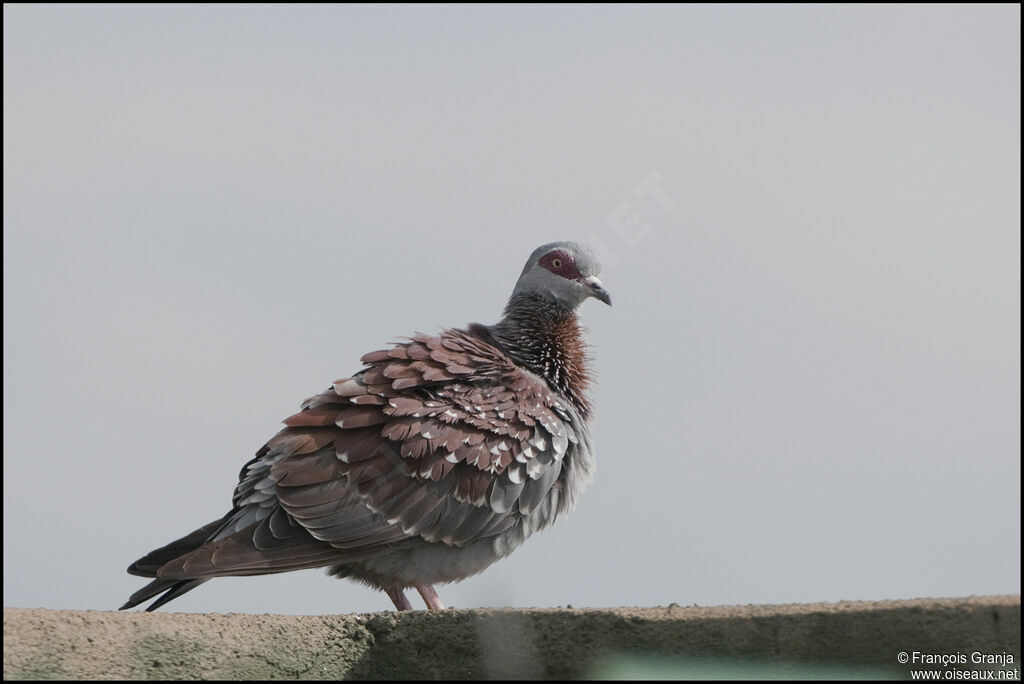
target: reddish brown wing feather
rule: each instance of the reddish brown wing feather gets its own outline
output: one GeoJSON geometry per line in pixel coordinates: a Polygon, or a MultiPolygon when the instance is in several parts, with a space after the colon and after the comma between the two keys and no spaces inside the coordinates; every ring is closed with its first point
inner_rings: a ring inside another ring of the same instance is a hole
{"type": "Polygon", "coordinates": [[[346,562],[387,551],[417,538],[462,546],[509,529],[536,506],[555,484],[567,446],[577,438],[559,414],[567,410],[541,379],[521,370],[496,347],[467,332],[450,329],[437,338],[419,334],[410,341],[362,357],[368,368],[354,378],[339,380],[331,389],[306,401],[301,412],[286,419],[285,426],[243,470],[234,498],[238,511],[216,540],[160,569],[159,578],[265,573],[346,562]]]}

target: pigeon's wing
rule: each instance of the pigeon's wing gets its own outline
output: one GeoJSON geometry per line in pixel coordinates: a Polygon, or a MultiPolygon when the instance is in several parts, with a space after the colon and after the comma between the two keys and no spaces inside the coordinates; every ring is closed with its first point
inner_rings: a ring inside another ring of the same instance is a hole
{"type": "Polygon", "coordinates": [[[368,367],[355,377],[338,381],[331,389],[306,401],[301,412],[285,420],[286,427],[243,468],[234,497],[235,508],[207,544],[162,566],[156,576],[166,580],[234,574],[260,574],[355,561],[399,548],[416,539],[459,547],[500,534],[536,515],[548,524],[562,508],[559,478],[565,457],[578,441],[569,408],[540,378],[516,366],[504,353],[478,335],[451,329],[438,337],[419,335],[408,342],[362,357],[368,367]]]}

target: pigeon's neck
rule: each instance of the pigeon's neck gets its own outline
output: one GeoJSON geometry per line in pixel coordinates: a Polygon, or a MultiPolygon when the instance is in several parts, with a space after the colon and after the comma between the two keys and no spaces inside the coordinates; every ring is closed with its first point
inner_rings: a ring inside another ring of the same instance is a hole
{"type": "Polygon", "coordinates": [[[574,311],[556,302],[532,294],[515,294],[508,302],[503,320],[490,328],[491,335],[505,353],[519,365],[545,379],[550,387],[571,401],[585,418],[589,415],[590,407],[585,394],[590,380],[586,365],[588,360],[580,326],[574,311]]]}

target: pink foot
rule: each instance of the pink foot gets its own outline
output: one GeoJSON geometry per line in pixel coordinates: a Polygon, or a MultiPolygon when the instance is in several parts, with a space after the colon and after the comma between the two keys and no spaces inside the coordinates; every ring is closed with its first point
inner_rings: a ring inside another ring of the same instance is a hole
{"type": "Polygon", "coordinates": [[[441,601],[436,591],[432,585],[416,585],[415,587],[420,594],[427,606],[429,610],[439,611],[445,609],[445,607],[441,601]]]}
{"type": "Polygon", "coordinates": [[[401,588],[390,588],[385,590],[387,594],[394,604],[398,611],[408,611],[414,609],[401,588]]]}

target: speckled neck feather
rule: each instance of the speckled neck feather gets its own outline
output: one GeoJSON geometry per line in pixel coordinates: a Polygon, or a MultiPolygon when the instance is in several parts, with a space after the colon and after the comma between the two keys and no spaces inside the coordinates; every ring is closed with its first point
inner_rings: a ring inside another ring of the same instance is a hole
{"type": "Polygon", "coordinates": [[[586,394],[591,378],[586,367],[589,359],[575,312],[555,302],[534,294],[517,294],[510,299],[504,311],[504,318],[488,330],[501,349],[518,364],[545,379],[550,387],[571,401],[585,419],[590,415],[590,407],[586,394]]]}

